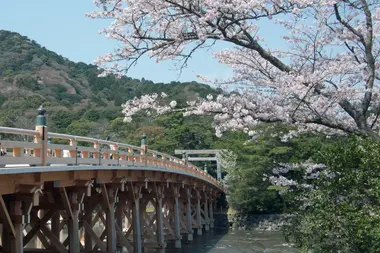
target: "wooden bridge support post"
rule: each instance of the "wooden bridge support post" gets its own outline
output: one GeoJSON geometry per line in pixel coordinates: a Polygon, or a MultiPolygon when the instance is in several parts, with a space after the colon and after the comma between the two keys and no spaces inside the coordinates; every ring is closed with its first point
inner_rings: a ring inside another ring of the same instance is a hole
{"type": "MultiPolygon", "coordinates": [[[[116,216],[115,218],[116,225],[122,232],[123,230],[123,209],[125,206],[125,201],[123,201],[123,204],[119,199],[119,202],[116,208],[115,215],[116,216]]],[[[118,238],[117,248],[117,252],[120,253],[122,252],[122,245],[120,242],[119,236],[123,236],[124,235],[120,235],[116,237],[118,238]]],[[[125,219],[127,219],[126,217],[125,219]]]]}
{"type": "Polygon", "coordinates": [[[175,248],[181,248],[181,242],[182,236],[181,238],[180,219],[179,200],[180,195],[179,190],[179,186],[177,185],[173,185],[174,199],[175,200],[174,207],[174,212],[175,218],[174,216],[175,235],[175,248]]]}
{"type": "Polygon", "coordinates": [[[109,189],[108,192],[104,184],[103,190],[105,191],[103,195],[106,202],[106,208],[105,213],[106,211],[107,241],[107,248],[108,252],[113,253],[116,251],[116,237],[115,216],[115,209],[114,207],[115,203],[115,199],[116,197],[114,193],[115,193],[113,189],[109,189]]]}
{"type": "Polygon", "coordinates": [[[205,230],[206,232],[209,231],[209,222],[210,224],[209,215],[208,198],[208,194],[205,190],[204,192],[204,213],[205,219],[204,217],[205,221],[205,230]]]}
{"type": "Polygon", "coordinates": [[[156,204],[155,208],[156,214],[156,229],[157,241],[158,245],[162,250],[166,247],[164,239],[164,230],[163,219],[164,219],[162,210],[163,206],[164,191],[164,187],[162,185],[158,185],[158,187],[155,183],[156,200],[156,204]]]}
{"type": "Polygon", "coordinates": [[[201,198],[199,190],[196,190],[196,213],[197,229],[197,235],[202,235],[202,223],[201,210],[201,206],[200,202],[201,198]]]}
{"type": "Polygon", "coordinates": [[[186,209],[187,227],[188,232],[187,239],[189,241],[193,241],[193,237],[192,220],[192,212],[191,208],[192,204],[191,201],[191,197],[192,197],[190,188],[187,187],[186,190],[186,195],[187,199],[186,204],[186,209]]]}
{"type": "Polygon", "coordinates": [[[143,240],[147,237],[146,230],[146,222],[145,218],[147,202],[146,200],[141,198],[139,205],[140,211],[140,232],[142,244],[142,248],[144,248],[145,244],[144,243],[145,240],[143,240]]]}
{"type": "MultiPolygon", "coordinates": [[[[79,253],[80,249],[79,244],[80,246],[79,237],[79,222],[78,218],[79,212],[79,206],[77,203],[73,204],[71,208],[72,208],[72,212],[69,218],[68,225],[69,243],[69,247],[70,253],[79,253]]],[[[77,197],[76,194],[78,193],[73,193],[74,196],[77,197]]]]}
{"type": "Polygon", "coordinates": [[[22,203],[21,201],[12,201],[9,206],[10,208],[10,213],[7,211],[9,210],[2,197],[1,197],[0,201],[1,207],[1,215],[3,223],[2,240],[2,251],[0,252],[7,253],[23,253],[23,232],[22,211],[21,207],[22,203]],[[11,218],[15,221],[14,223],[11,218]]]}
{"type": "Polygon", "coordinates": [[[51,221],[51,230],[55,237],[59,240],[60,238],[60,216],[59,212],[57,212],[52,216],[51,221]]]}
{"type": "Polygon", "coordinates": [[[13,210],[12,209],[13,220],[14,218],[15,239],[13,243],[12,241],[12,249],[13,247],[12,253],[22,253],[24,252],[23,248],[23,239],[24,235],[23,232],[24,228],[23,223],[22,206],[22,202],[20,201],[14,201],[11,206],[13,210]]]}
{"type": "Polygon", "coordinates": [[[79,253],[80,249],[79,244],[80,246],[79,237],[79,221],[78,217],[79,213],[78,193],[73,191],[70,195],[70,199],[65,187],[64,189],[64,187],[60,189],[60,193],[62,201],[64,206],[67,219],[69,244],[69,252],[72,253],[79,253]]]}
{"type": "Polygon", "coordinates": [[[210,198],[209,204],[209,208],[210,224],[210,228],[214,228],[214,222],[213,207],[213,200],[214,202],[212,195],[210,198]]]}
{"type": "Polygon", "coordinates": [[[134,253],[142,253],[142,244],[141,235],[140,210],[140,206],[141,190],[141,186],[132,186],[133,194],[132,210],[133,228],[133,237],[134,253]]]}
{"type": "MultiPolygon", "coordinates": [[[[84,204],[85,211],[85,215],[84,219],[87,223],[88,224],[92,225],[93,213],[93,205],[92,201],[90,197],[86,197],[85,206],[84,204]]],[[[93,250],[93,242],[92,235],[89,231],[85,230],[85,252],[89,252],[93,250]]]]}

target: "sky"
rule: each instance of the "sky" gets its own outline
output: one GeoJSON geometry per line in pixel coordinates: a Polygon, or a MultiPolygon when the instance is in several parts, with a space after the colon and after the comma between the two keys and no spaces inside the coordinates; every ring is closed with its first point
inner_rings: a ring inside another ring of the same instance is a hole
{"type": "MultiPolygon", "coordinates": [[[[96,20],[85,17],[85,14],[97,9],[92,0],[67,0],[63,1],[49,0],[40,0],[34,1],[30,0],[4,1],[0,4],[0,29],[9,30],[28,37],[43,46],[73,61],[78,62],[93,63],[96,58],[104,53],[111,52],[118,46],[117,42],[105,38],[104,35],[98,33],[98,31],[108,26],[110,20],[96,20]]],[[[139,63],[128,72],[128,76],[139,79],[143,78],[157,82],[186,81],[200,81],[195,74],[200,74],[211,79],[216,78],[227,78],[232,76],[232,70],[226,66],[218,63],[217,60],[211,57],[212,51],[203,51],[195,54],[188,64],[188,67],[180,73],[175,70],[171,61],[156,63],[155,60],[147,57],[143,58],[139,63]]],[[[265,25],[262,30],[268,31],[269,42],[274,46],[278,44],[271,35],[274,34],[278,35],[278,28],[265,25]]],[[[225,48],[225,45],[220,45],[213,49],[218,50],[225,48]]]]}

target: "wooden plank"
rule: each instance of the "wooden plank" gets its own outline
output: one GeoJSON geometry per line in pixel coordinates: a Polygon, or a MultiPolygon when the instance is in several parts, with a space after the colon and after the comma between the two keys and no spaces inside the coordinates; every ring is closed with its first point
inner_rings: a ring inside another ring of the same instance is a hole
{"type": "Polygon", "coordinates": [[[44,248],[50,248],[51,245],[50,244],[46,238],[44,234],[39,231],[38,230],[37,235],[38,239],[40,240],[44,248]]]}
{"type": "Polygon", "coordinates": [[[16,232],[12,221],[8,211],[4,200],[1,194],[0,196],[0,214],[2,218],[2,220],[4,224],[10,231],[14,238],[16,238],[16,232]]]}
{"type": "Polygon", "coordinates": [[[66,217],[72,219],[73,217],[73,213],[71,207],[71,206],[67,193],[66,189],[63,186],[61,189],[60,187],[60,192],[61,198],[65,208],[67,216],[69,217],[66,217]]]}
{"type": "Polygon", "coordinates": [[[119,242],[120,243],[125,247],[127,248],[128,252],[132,252],[133,251],[133,247],[132,246],[126,238],[125,238],[123,233],[121,229],[117,224],[116,227],[116,232],[118,236],[119,242]]]}
{"type": "Polygon", "coordinates": [[[42,227],[41,225],[41,230],[44,235],[49,239],[53,247],[60,253],[69,253],[69,252],[55,235],[44,225],[42,227]]]}
{"type": "Polygon", "coordinates": [[[24,246],[35,236],[40,229],[41,226],[45,225],[45,224],[51,217],[55,212],[56,211],[50,210],[43,216],[43,218],[42,219],[38,218],[37,214],[35,213],[31,213],[30,215],[33,220],[32,223],[32,228],[24,238],[24,243],[23,241],[24,246]]]}
{"type": "Polygon", "coordinates": [[[98,238],[96,234],[93,230],[91,226],[88,224],[86,220],[83,220],[83,226],[87,232],[91,235],[92,238],[100,249],[105,252],[107,252],[107,249],[103,242],[98,238]]]}
{"type": "Polygon", "coordinates": [[[101,193],[104,201],[104,203],[106,206],[106,211],[111,209],[109,195],[108,197],[108,192],[105,184],[102,184],[102,189],[101,193]]]}

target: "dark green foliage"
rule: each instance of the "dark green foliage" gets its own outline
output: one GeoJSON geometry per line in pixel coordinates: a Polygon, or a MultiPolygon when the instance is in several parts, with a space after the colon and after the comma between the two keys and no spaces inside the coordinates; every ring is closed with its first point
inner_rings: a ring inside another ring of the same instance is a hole
{"type": "Polygon", "coordinates": [[[312,204],[305,208],[297,208],[291,223],[285,230],[289,240],[295,243],[303,252],[324,253],[335,252],[350,253],[369,252],[373,253],[380,252],[380,214],[379,210],[380,200],[380,141],[369,139],[365,140],[353,137],[325,147],[315,157],[315,162],[323,162],[327,167],[326,172],[334,173],[335,177],[331,178],[322,175],[320,179],[312,182],[316,188],[311,191],[298,191],[288,194],[296,203],[296,196],[307,199],[312,204]]]}
{"type": "Polygon", "coordinates": [[[265,175],[270,175],[273,169],[282,163],[297,163],[313,157],[321,150],[323,146],[327,145],[333,141],[320,136],[303,135],[286,142],[281,141],[281,137],[292,128],[281,124],[264,124],[255,129],[258,133],[255,139],[247,142],[249,138],[246,134],[239,132],[231,132],[224,136],[214,144],[215,147],[232,150],[237,156],[237,168],[232,170],[228,170],[227,185],[228,183],[228,195],[229,205],[235,210],[246,213],[277,213],[283,211],[287,211],[290,207],[289,202],[277,193],[279,187],[274,187],[268,180],[264,180],[265,175]]]}
{"type": "Polygon", "coordinates": [[[293,151],[286,143],[282,143],[278,138],[271,137],[270,134],[278,130],[281,126],[272,125],[278,129],[267,128],[259,138],[255,141],[246,142],[249,138],[246,134],[239,132],[232,132],[223,137],[218,141],[217,146],[221,148],[227,148],[233,151],[237,156],[237,168],[229,171],[227,183],[229,185],[228,190],[228,201],[230,206],[235,210],[246,213],[277,213],[281,211],[283,207],[282,199],[276,191],[268,190],[270,183],[263,180],[265,173],[270,173],[275,165],[274,161],[280,159],[284,160],[292,155],[293,151]]]}
{"type": "Polygon", "coordinates": [[[32,94],[38,94],[44,96],[47,102],[54,102],[58,101],[61,106],[67,107],[79,105],[83,105],[85,100],[90,105],[97,107],[103,107],[111,105],[119,106],[128,100],[136,96],[140,96],[144,94],[165,92],[169,95],[170,99],[179,101],[179,106],[184,104],[186,100],[190,100],[199,96],[204,97],[210,94],[216,95],[220,93],[206,85],[195,82],[186,83],[174,82],[170,84],[156,84],[151,81],[143,79],[142,80],[134,79],[125,76],[119,79],[113,76],[109,76],[102,78],[97,77],[101,72],[96,66],[87,64],[81,62],[75,63],[41,46],[25,37],[15,33],[3,30],[0,30],[0,82],[4,82],[10,86],[16,85],[18,89],[12,89],[6,92],[16,97],[20,97],[32,94]]]}

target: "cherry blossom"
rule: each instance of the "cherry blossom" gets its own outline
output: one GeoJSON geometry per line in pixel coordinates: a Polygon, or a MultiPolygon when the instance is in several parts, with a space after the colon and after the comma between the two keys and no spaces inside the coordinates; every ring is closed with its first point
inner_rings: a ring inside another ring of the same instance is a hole
{"type": "MultiPolygon", "coordinates": [[[[185,115],[214,115],[215,130],[218,136],[228,129],[248,131],[253,127],[263,122],[284,122],[296,126],[299,132],[317,131],[327,134],[355,133],[362,135],[378,135],[380,108],[379,69],[380,4],[380,0],[341,1],[337,0],[200,0],[94,0],[100,10],[87,14],[93,18],[109,18],[112,22],[110,26],[101,31],[107,37],[121,42],[120,48],[99,58],[96,63],[105,70],[103,74],[120,73],[127,71],[144,55],[154,58],[158,62],[169,59],[176,60],[180,68],[185,67],[195,51],[209,48],[218,42],[229,43],[233,47],[213,53],[219,62],[232,68],[234,75],[230,80],[216,80],[220,84],[228,84],[244,88],[232,94],[223,94],[216,97],[209,96],[188,103],[188,108],[183,108],[185,115]],[[258,20],[267,20],[283,27],[289,32],[285,35],[277,39],[285,45],[280,49],[267,47],[265,43],[265,32],[260,29],[258,20]]],[[[160,114],[170,112],[175,106],[160,104],[161,98],[155,95],[146,95],[126,102],[123,111],[128,122],[137,111],[152,110],[160,114]]]]}

